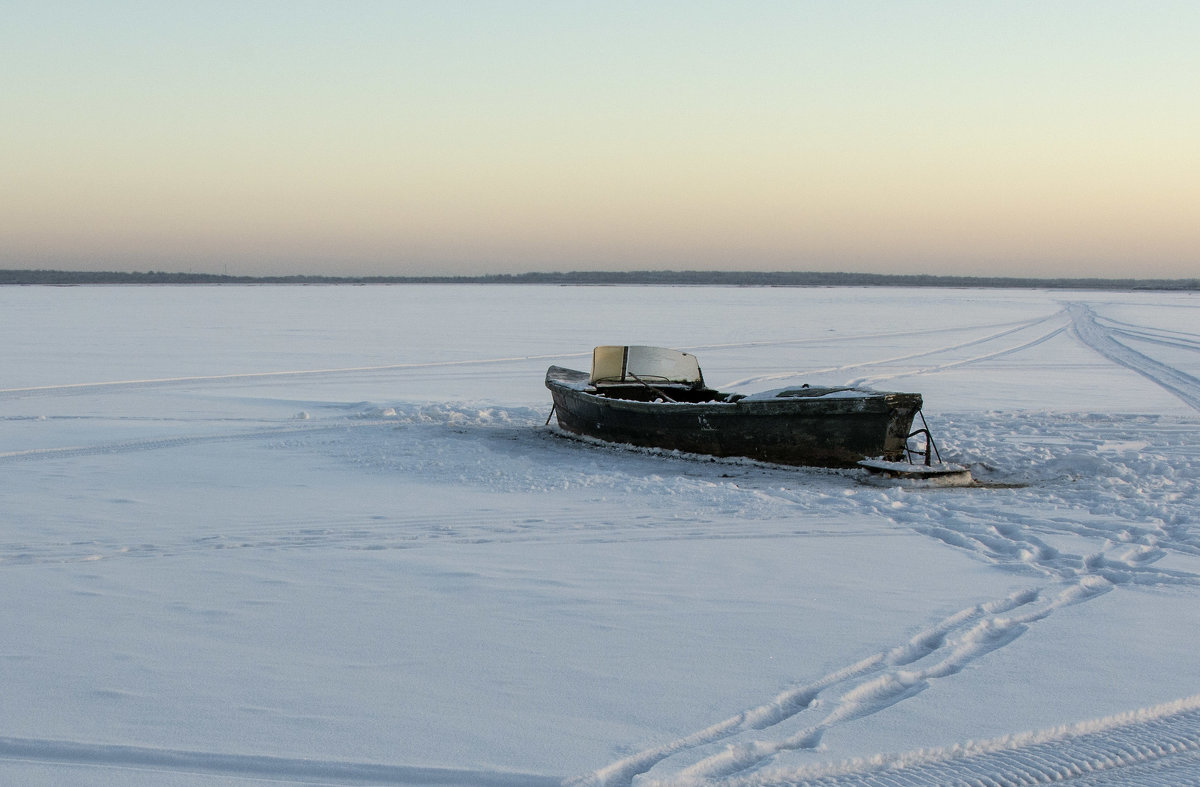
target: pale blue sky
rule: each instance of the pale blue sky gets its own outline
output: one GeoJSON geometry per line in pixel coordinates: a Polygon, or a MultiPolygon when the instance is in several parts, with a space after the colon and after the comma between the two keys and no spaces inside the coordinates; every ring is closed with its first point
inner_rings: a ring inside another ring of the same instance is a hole
{"type": "Polygon", "coordinates": [[[0,267],[354,274],[468,273],[627,268],[825,270],[984,275],[1198,276],[1200,254],[1200,2],[998,2],[258,2],[0,2],[0,267]]]}

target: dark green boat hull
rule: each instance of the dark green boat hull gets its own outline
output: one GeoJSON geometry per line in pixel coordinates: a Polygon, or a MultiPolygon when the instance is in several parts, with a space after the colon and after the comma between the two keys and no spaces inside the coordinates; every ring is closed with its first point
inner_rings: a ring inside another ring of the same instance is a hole
{"type": "Polygon", "coordinates": [[[722,400],[690,403],[643,401],[601,395],[586,384],[588,374],[552,366],[546,374],[546,386],[551,392],[559,427],[568,432],[611,442],[723,457],[744,457],[769,463],[838,468],[853,467],[861,460],[873,457],[895,462],[902,459],[913,418],[923,405],[920,394],[836,389],[808,389],[777,398],[740,398],[717,394],[722,400]]]}

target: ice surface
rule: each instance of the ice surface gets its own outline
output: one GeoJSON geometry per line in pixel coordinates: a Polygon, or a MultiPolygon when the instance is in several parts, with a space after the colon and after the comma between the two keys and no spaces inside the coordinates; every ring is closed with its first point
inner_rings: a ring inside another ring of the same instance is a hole
{"type": "Polygon", "coordinates": [[[942,783],[959,780],[1170,784],[1200,780],[1200,532],[1200,303],[1193,294],[958,290],[464,286],[0,288],[0,578],[1,782],[35,784],[188,784],[285,782],[347,784],[942,783]],[[696,354],[711,386],[750,393],[806,384],[919,391],[944,460],[965,464],[989,486],[962,490],[862,485],[856,472],[787,469],[569,440],[548,425],[547,365],[586,368],[593,345],[608,343],[665,345],[696,354]]]}

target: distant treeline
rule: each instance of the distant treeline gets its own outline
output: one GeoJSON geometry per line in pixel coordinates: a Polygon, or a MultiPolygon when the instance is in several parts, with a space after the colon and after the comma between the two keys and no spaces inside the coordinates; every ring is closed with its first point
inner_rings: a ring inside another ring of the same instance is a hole
{"type": "Polygon", "coordinates": [[[852,287],[875,286],[899,287],[1013,288],[1089,289],[1096,290],[1200,290],[1200,279],[1145,279],[988,277],[817,272],[669,271],[610,271],[540,272],[467,276],[374,276],[352,277],[300,275],[276,276],[236,276],[198,273],[140,272],[99,272],[44,270],[0,270],[0,285],[177,284],[303,284],[326,285],[351,284],[547,284],[570,285],[708,285],[758,287],[852,287]]]}

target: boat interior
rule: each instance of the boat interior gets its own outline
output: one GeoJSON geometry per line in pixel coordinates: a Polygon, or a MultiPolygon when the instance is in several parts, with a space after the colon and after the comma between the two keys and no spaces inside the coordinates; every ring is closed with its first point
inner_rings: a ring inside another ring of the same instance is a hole
{"type": "Polygon", "coordinates": [[[648,402],[658,401],[692,403],[720,402],[727,401],[726,394],[712,389],[669,383],[657,383],[650,380],[637,383],[594,383],[595,394],[609,398],[648,402]]]}

